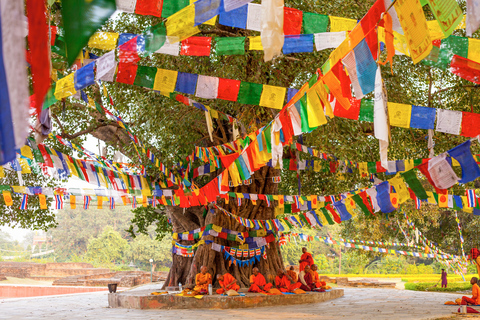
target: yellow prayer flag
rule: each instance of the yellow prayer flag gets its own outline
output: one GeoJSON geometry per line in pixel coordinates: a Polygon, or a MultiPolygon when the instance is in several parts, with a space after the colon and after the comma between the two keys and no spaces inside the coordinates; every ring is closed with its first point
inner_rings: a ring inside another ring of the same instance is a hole
{"type": "Polygon", "coordinates": [[[5,176],[4,170],[3,166],[0,166],[0,178],[4,178],[5,176]]]}
{"type": "Polygon", "coordinates": [[[317,83],[312,86],[312,89],[316,89],[315,90],[318,96],[321,100],[323,104],[325,107],[325,115],[331,118],[331,119],[334,117],[333,110],[329,102],[328,95],[327,91],[323,82],[324,81],[317,81],[317,83]]]}
{"type": "Polygon", "coordinates": [[[184,8],[167,18],[167,20],[165,24],[170,43],[174,43],[185,39],[195,34],[200,32],[199,28],[194,26],[195,22],[195,6],[196,5],[192,4],[184,8]]]}
{"type": "Polygon", "coordinates": [[[277,109],[282,109],[284,104],[285,96],[286,92],[286,88],[282,87],[273,86],[267,85],[263,85],[263,89],[260,100],[260,106],[277,109]]]}
{"type": "Polygon", "coordinates": [[[275,209],[274,214],[275,212],[275,217],[280,216],[278,215],[283,215],[284,213],[284,208],[283,206],[279,207],[281,206],[276,206],[275,209]]]}
{"type": "Polygon", "coordinates": [[[480,40],[478,39],[468,38],[468,54],[467,58],[478,63],[480,63],[480,40]]]}
{"type": "Polygon", "coordinates": [[[97,209],[101,209],[103,208],[102,204],[103,206],[103,197],[101,196],[97,196],[97,209]]]}
{"type": "Polygon", "coordinates": [[[468,198],[465,196],[461,196],[463,207],[463,211],[468,213],[472,213],[473,212],[473,208],[471,207],[469,207],[468,198]]]}
{"type": "Polygon", "coordinates": [[[24,194],[26,193],[26,189],[25,186],[11,186],[14,192],[17,193],[24,194]]]}
{"type": "Polygon", "coordinates": [[[351,50],[349,40],[348,42],[348,39],[344,41],[330,54],[329,60],[330,58],[330,66],[334,66],[337,62],[343,59],[351,50]]]}
{"type": "Polygon", "coordinates": [[[44,194],[38,194],[39,199],[40,209],[43,209],[44,210],[48,208],[47,205],[46,198],[44,194]]]}
{"type": "Polygon", "coordinates": [[[164,92],[173,92],[175,89],[175,87],[177,79],[178,72],[173,70],[157,69],[157,72],[155,78],[154,86],[154,90],[156,90],[164,92]]]}
{"type": "Polygon", "coordinates": [[[352,19],[339,17],[329,16],[330,22],[330,32],[349,31],[353,30],[354,28],[357,24],[357,20],[356,19],[352,19]]]}
{"type": "MultiPolygon", "coordinates": [[[[214,16],[214,17],[207,21],[202,24],[209,25],[215,26],[216,22],[217,16],[214,16]]],[[[197,0],[189,0],[189,4],[192,5],[197,0]]]]}
{"type": "Polygon", "coordinates": [[[444,34],[437,21],[438,20],[430,20],[432,21],[427,21],[427,24],[430,35],[432,41],[437,40],[443,39],[445,38],[444,34]]]}
{"type": "Polygon", "coordinates": [[[434,193],[430,191],[426,191],[427,197],[428,195],[427,201],[428,203],[433,204],[437,204],[437,203],[433,194],[434,193]]]}
{"type": "Polygon", "coordinates": [[[321,162],[316,160],[314,162],[314,172],[319,172],[321,169],[321,162]]]}
{"type": "Polygon", "coordinates": [[[430,52],[432,48],[432,41],[429,34],[424,12],[419,0],[397,0],[394,5],[396,11],[405,36],[413,63],[416,64],[427,56],[430,52]]]}
{"type": "Polygon", "coordinates": [[[410,50],[409,52],[407,41],[405,36],[395,31],[393,31],[394,39],[394,47],[396,51],[405,55],[410,56],[410,50]]]}
{"type": "Polygon", "coordinates": [[[29,165],[28,164],[27,160],[23,158],[18,158],[18,161],[21,167],[21,172],[25,174],[30,173],[31,173],[31,170],[29,165]]]}
{"type": "Polygon", "coordinates": [[[76,209],[76,196],[74,195],[70,195],[70,208],[72,209],[76,209]]]}
{"type": "Polygon", "coordinates": [[[148,200],[147,196],[143,196],[142,203],[143,207],[147,207],[148,205],[148,200]]]}
{"type": "Polygon", "coordinates": [[[394,187],[396,192],[397,192],[398,198],[399,203],[403,203],[408,200],[410,199],[410,194],[407,186],[406,185],[404,180],[401,175],[397,173],[397,175],[393,178],[389,179],[389,183],[394,187]]]}
{"type": "Polygon", "coordinates": [[[88,46],[91,48],[101,49],[102,50],[113,50],[116,48],[117,42],[119,35],[118,33],[110,32],[95,32],[90,38],[88,42],[88,46]]]}
{"type": "Polygon", "coordinates": [[[19,150],[21,151],[21,155],[29,159],[33,159],[33,155],[30,147],[31,146],[25,145],[19,150]]]}
{"type": "Polygon", "coordinates": [[[252,37],[248,37],[249,41],[249,50],[255,50],[264,51],[263,46],[261,42],[261,37],[259,36],[250,36],[252,37]]]}
{"type": "Polygon", "coordinates": [[[448,208],[448,192],[447,190],[445,194],[438,194],[438,206],[441,208],[448,208]]]}
{"type": "Polygon", "coordinates": [[[57,81],[55,90],[54,94],[56,99],[59,100],[70,96],[76,94],[76,91],[74,87],[74,73],[72,73],[57,81]]]}
{"type": "Polygon", "coordinates": [[[411,105],[395,103],[388,102],[388,109],[389,119],[390,125],[398,127],[409,128],[410,126],[411,115],[412,107],[411,105]]]}
{"type": "Polygon", "coordinates": [[[366,162],[360,162],[359,164],[358,162],[358,167],[360,175],[363,177],[363,176],[367,176],[368,174],[368,163],[366,162]]]}
{"type": "Polygon", "coordinates": [[[311,88],[311,89],[307,91],[307,107],[308,123],[309,127],[317,127],[327,123],[327,121],[325,116],[323,107],[317,94],[315,89],[311,88]]]}
{"type": "Polygon", "coordinates": [[[390,195],[390,199],[393,207],[398,208],[399,204],[399,197],[397,193],[391,193],[390,195]]]}
{"type": "Polygon", "coordinates": [[[456,159],[452,157],[451,159],[452,161],[452,166],[460,166],[460,164],[456,159]]]}
{"type": "Polygon", "coordinates": [[[6,206],[12,206],[13,204],[13,202],[10,191],[5,191],[6,190],[2,191],[2,192],[6,206]]]}

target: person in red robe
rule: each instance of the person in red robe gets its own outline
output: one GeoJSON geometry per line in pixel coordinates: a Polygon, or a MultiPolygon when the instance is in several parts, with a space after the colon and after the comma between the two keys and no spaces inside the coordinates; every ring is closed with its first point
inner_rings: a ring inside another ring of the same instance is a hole
{"type": "Polygon", "coordinates": [[[287,276],[284,271],[285,270],[279,269],[277,272],[277,277],[276,275],[275,282],[276,288],[280,290],[282,292],[292,292],[297,289],[301,287],[301,283],[296,283],[292,284],[287,276]]]}
{"type": "Polygon", "coordinates": [[[304,270],[306,265],[310,266],[314,264],[314,262],[313,258],[311,254],[307,252],[307,248],[305,247],[302,248],[302,253],[303,253],[299,261],[300,264],[299,267],[300,272],[304,270]]]}
{"type": "Polygon", "coordinates": [[[316,288],[321,288],[325,289],[326,287],[326,282],[322,281],[320,281],[319,276],[317,271],[318,269],[317,265],[313,264],[311,267],[310,274],[311,272],[313,282],[316,288]]]}
{"type": "Polygon", "coordinates": [[[248,291],[249,292],[261,293],[262,292],[267,292],[274,286],[270,283],[266,283],[265,277],[261,274],[259,273],[259,269],[255,267],[255,268],[252,269],[253,274],[250,277],[250,283],[251,285],[248,291]]]}
{"type": "Polygon", "coordinates": [[[221,287],[221,288],[217,289],[216,292],[218,294],[222,294],[230,290],[234,290],[238,292],[240,288],[240,286],[236,283],[237,281],[231,274],[227,273],[223,275],[219,274],[217,276],[217,280],[218,280],[221,287]]]}
{"type": "Polygon", "coordinates": [[[304,270],[299,273],[298,280],[301,285],[300,288],[301,289],[305,291],[311,291],[315,289],[315,285],[313,282],[313,278],[310,272],[310,266],[306,265],[304,270]]]}

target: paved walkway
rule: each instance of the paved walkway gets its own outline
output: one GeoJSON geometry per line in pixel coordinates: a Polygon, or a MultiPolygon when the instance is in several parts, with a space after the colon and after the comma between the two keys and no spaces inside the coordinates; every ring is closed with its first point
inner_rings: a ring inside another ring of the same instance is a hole
{"type": "MultiPolygon", "coordinates": [[[[452,316],[452,312],[456,311],[459,307],[442,305],[446,300],[454,300],[457,295],[445,293],[436,293],[418,292],[394,289],[356,288],[345,288],[345,297],[327,302],[315,304],[269,307],[245,309],[215,310],[154,310],[112,309],[107,307],[107,293],[90,293],[50,297],[24,298],[0,300],[0,319],[66,319],[70,320],[83,319],[133,319],[146,320],[151,319],[174,320],[187,320],[206,319],[210,320],[237,319],[336,319],[435,319],[447,316],[452,316]]],[[[149,285],[154,291],[159,285],[149,285]]]]}

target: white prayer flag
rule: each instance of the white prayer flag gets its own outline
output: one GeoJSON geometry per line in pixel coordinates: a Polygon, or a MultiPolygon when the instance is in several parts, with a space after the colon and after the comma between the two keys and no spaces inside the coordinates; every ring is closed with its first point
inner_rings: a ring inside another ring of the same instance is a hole
{"type": "Polygon", "coordinates": [[[428,170],[432,180],[438,189],[448,189],[454,185],[458,182],[458,178],[450,165],[446,159],[447,154],[443,153],[431,159],[428,163],[428,170]]]}
{"type": "Polygon", "coordinates": [[[170,55],[175,56],[179,56],[180,48],[180,43],[177,37],[167,37],[162,47],[156,51],[154,52],[158,53],[170,55]]]}
{"type": "Polygon", "coordinates": [[[276,57],[281,55],[284,42],[283,22],[284,16],[284,0],[262,0],[261,35],[261,41],[264,51],[264,61],[269,61],[276,57]]]}
{"type": "Polygon", "coordinates": [[[101,80],[108,81],[112,82],[113,80],[116,64],[115,57],[115,51],[113,50],[109,52],[100,57],[96,60],[96,65],[97,69],[96,76],[96,80],[101,80]]]}
{"type": "Polygon", "coordinates": [[[129,13],[134,13],[136,6],[136,4],[137,0],[116,0],[116,4],[117,10],[129,13]]]}
{"type": "Polygon", "coordinates": [[[361,89],[358,78],[356,68],[356,63],[354,51],[352,49],[342,60],[342,62],[346,69],[350,78],[355,95],[356,100],[357,99],[362,99],[364,95],[361,89]]]}
{"type": "Polygon", "coordinates": [[[460,133],[460,128],[462,120],[462,111],[456,111],[441,109],[437,109],[437,120],[436,131],[450,134],[459,135],[460,133]]]}
{"type": "Polygon", "coordinates": [[[316,33],[314,34],[316,50],[319,51],[330,48],[337,48],[346,38],[346,33],[345,31],[341,31],[339,32],[332,32],[316,33]]]}
{"type": "Polygon", "coordinates": [[[246,27],[248,30],[261,31],[262,17],[262,6],[259,4],[254,4],[250,3],[248,4],[247,17],[247,23],[246,27]]]}
{"type": "Polygon", "coordinates": [[[378,67],[376,72],[375,85],[374,112],[374,132],[375,136],[379,141],[380,156],[381,164],[383,168],[387,169],[388,165],[387,162],[387,155],[389,143],[389,129],[387,117],[387,99],[383,87],[383,83],[381,75],[380,67],[378,67]]]}
{"type": "Polygon", "coordinates": [[[472,37],[472,35],[480,26],[480,0],[467,0],[467,5],[466,3],[467,8],[466,21],[466,36],[468,37],[472,37]]]}
{"type": "Polygon", "coordinates": [[[289,107],[289,109],[290,117],[294,133],[295,136],[302,134],[301,127],[301,123],[300,116],[295,106],[293,105],[289,107]]]}
{"type": "Polygon", "coordinates": [[[199,75],[198,78],[196,90],[196,96],[201,98],[210,99],[216,99],[218,94],[218,91],[219,79],[220,78],[201,75],[199,75]]]}

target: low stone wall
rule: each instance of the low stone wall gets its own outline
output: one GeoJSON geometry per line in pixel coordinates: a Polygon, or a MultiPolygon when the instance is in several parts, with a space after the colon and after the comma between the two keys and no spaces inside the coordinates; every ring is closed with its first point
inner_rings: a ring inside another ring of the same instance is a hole
{"type": "Polygon", "coordinates": [[[255,294],[249,293],[245,296],[234,296],[230,297],[218,295],[209,296],[205,296],[201,299],[190,298],[177,296],[175,294],[161,295],[150,295],[150,291],[129,291],[118,293],[112,293],[108,295],[108,299],[109,307],[116,308],[155,309],[223,309],[246,308],[273,306],[293,305],[298,304],[318,303],[342,297],[344,293],[343,289],[334,289],[328,292],[318,293],[312,293],[297,295],[271,295],[255,294]]]}
{"type": "Polygon", "coordinates": [[[68,287],[57,287],[25,286],[7,286],[2,285],[0,288],[0,298],[9,298],[30,297],[39,296],[56,295],[67,294],[80,293],[91,292],[104,291],[108,291],[108,288],[90,288],[68,287]]]}
{"type": "Polygon", "coordinates": [[[9,277],[25,278],[42,276],[55,277],[64,277],[74,275],[78,275],[98,273],[104,273],[109,271],[109,269],[102,269],[94,268],[90,263],[49,263],[43,264],[39,263],[17,262],[0,262],[0,274],[3,274],[9,277]]]}

